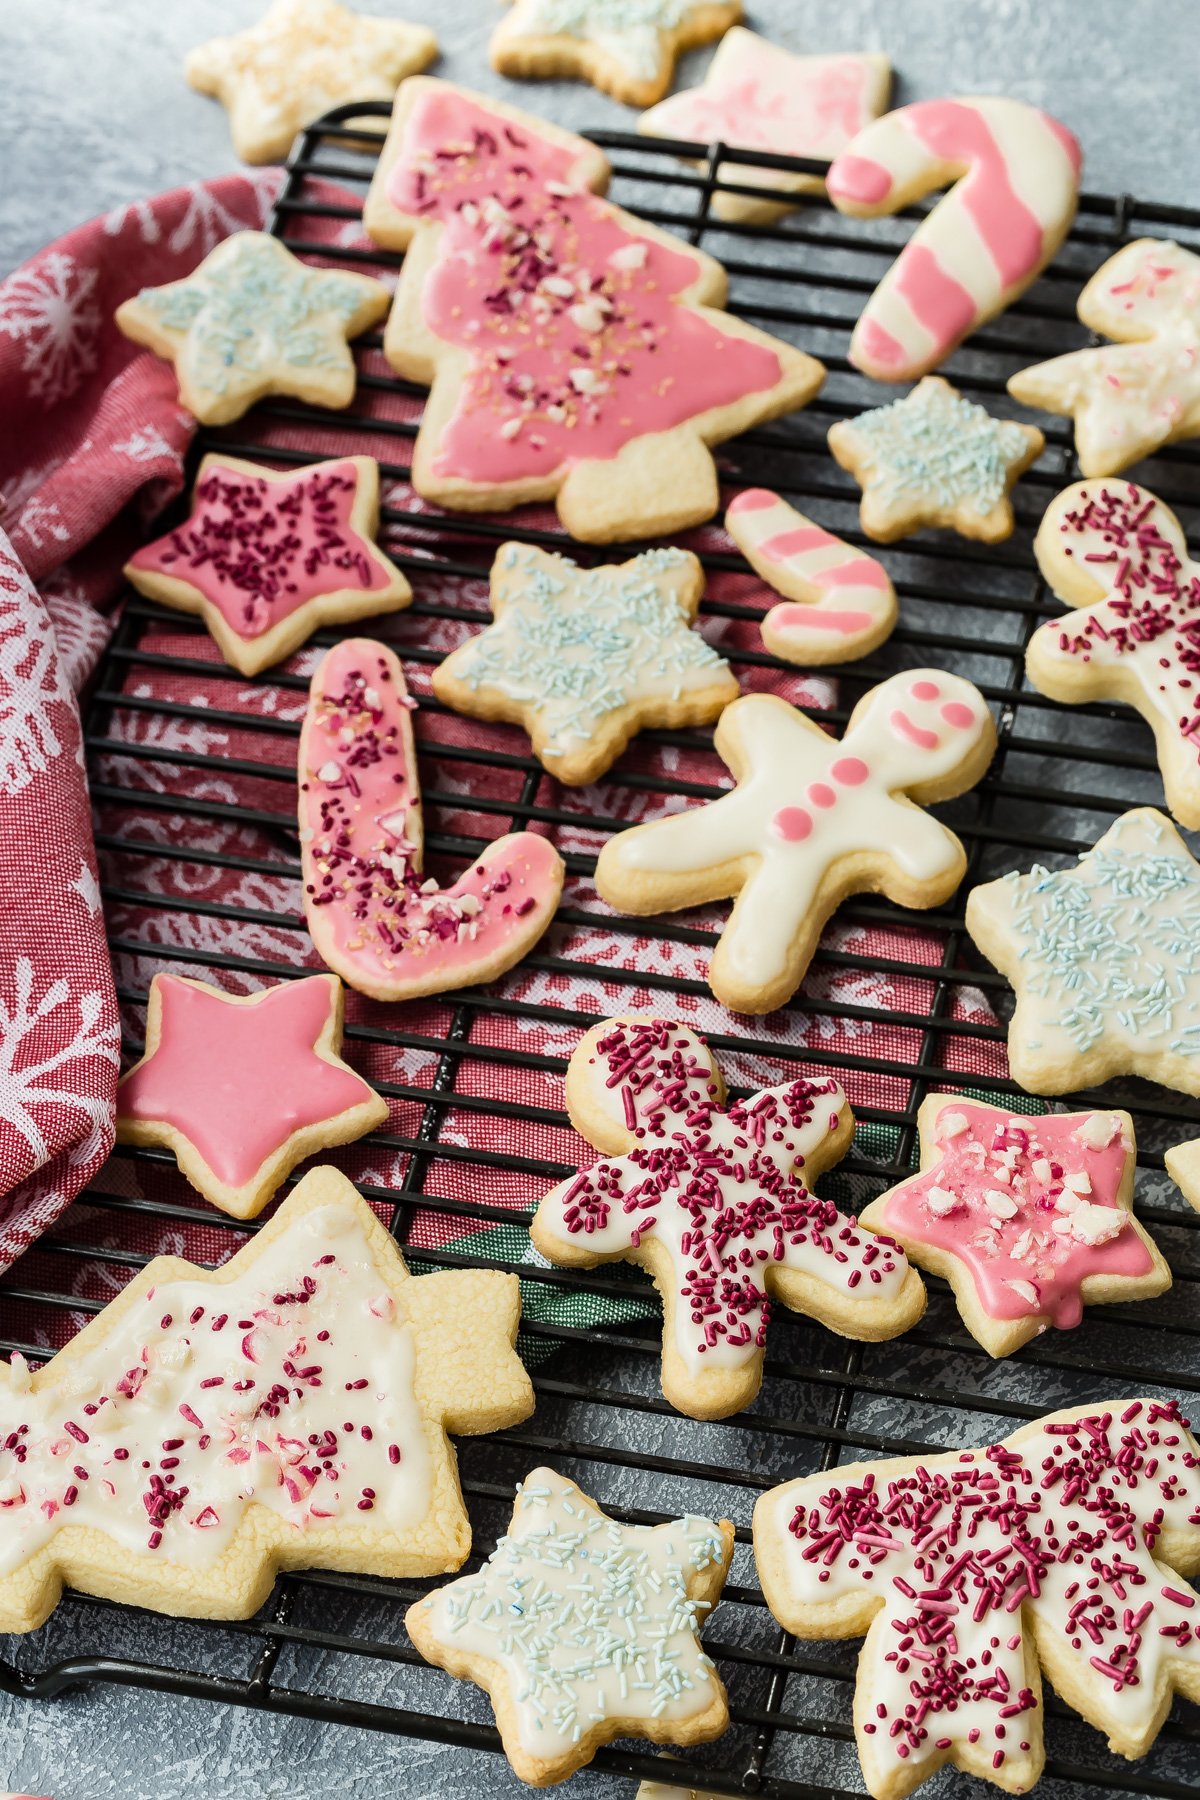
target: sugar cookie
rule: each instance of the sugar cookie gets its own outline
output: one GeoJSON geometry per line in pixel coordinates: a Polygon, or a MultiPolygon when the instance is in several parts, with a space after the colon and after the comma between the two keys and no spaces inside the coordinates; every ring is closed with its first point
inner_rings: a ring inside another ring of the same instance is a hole
{"type": "Polygon", "coordinates": [[[647,107],[668,92],[679,53],[715,40],[742,16],[742,0],[513,0],[510,9],[492,33],[490,52],[491,64],[500,73],[514,78],[577,77],[631,106],[647,107]]]}
{"type": "Polygon", "coordinates": [[[995,418],[938,376],[926,376],[905,398],[832,425],[827,438],[835,460],[855,477],[863,491],[860,513],[863,530],[876,541],[890,543],[924,526],[953,530],[965,537],[991,543],[1010,536],[1015,523],[1009,494],[1018,477],[1041,455],[1045,440],[1038,428],[995,418]]]}
{"type": "Polygon", "coordinates": [[[422,496],[453,508],[494,510],[530,501],[556,501],[563,526],[578,539],[600,543],[668,533],[711,517],[720,502],[711,445],[811,400],[825,372],[816,360],[723,311],[726,275],[710,257],[597,197],[609,177],[605,158],[588,142],[502,104],[420,76],[403,86],[364,212],[367,229],[379,243],[407,250],[383,348],[399,374],[432,387],[413,458],[413,484],[422,496]]]}
{"type": "Polygon", "coordinates": [[[537,1468],[518,1487],[510,1526],[482,1568],[414,1603],[405,1616],[410,1638],[426,1660],[486,1689],[509,1762],[519,1778],[537,1788],[562,1781],[592,1760],[597,1748],[617,1737],[636,1736],[682,1746],[715,1739],[727,1728],[728,1710],[723,1684],[699,1643],[703,1621],[719,1599],[733,1553],[732,1524],[688,1515],[654,1527],[624,1525],[611,1518],[579,1486],[548,1468],[537,1468]]]}
{"type": "Polygon", "coordinates": [[[1012,1793],[1027,1793],[1044,1768],[1041,1669],[1063,1701],[1108,1737],[1111,1751],[1132,1758],[1146,1754],[1177,1692],[1200,1700],[1200,1598],[1177,1573],[1200,1568],[1200,1479],[1196,1444],[1176,1405],[1145,1399],[1058,1411],[985,1448],[854,1464],[795,1479],[762,1495],[754,1511],[755,1556],[767,1603],[784,1628],[807,1640],[866,1637],[857,1665],[853,1722],[865,1783],[874,1800],[901,1800],[946,1763],[1012,1793]]]}
{"type": "Polygon", "coordinates": [[[717,725],[714,745],[737,779],[734,790],[712,802],[632,828],[607,839],[597,862],[595,882],[603,898],[620,911],[640,915],[737,898],[710,964],[709,983],[718,1000],[736,1012],[763,1013],[785,1003],[802,981],[824,924],[841,900],[856,892],[882,892],[906,907],[929,907],[950,898],[967,864],[959,838],[920,807],[962,793],[979,781],[995,750],[995,726],[979,691],[961,677],[934,670],[914,670],[891,677],[858,700],[841,743],[777,695],[747,694],[725,709],[717,725]]]}
{"type": "Polygon", "coordinates": [[[922,1282],[893,1244],[861,1233],[832,1203],[815,1198],[805,1186],[845,1153],[853,1134],[853,1117],[839,1084],[795,1079],[728,1106],[720,1070],[703,1040],[687,1028],[661,1018],[635,1017],[602,1021],[582,1038],[567,1067],[567,1105],[574,1128],[607,1158],[559,1184],[540,1203],[530,1231],[535,1247],[552,1262],[585,1268],[616,1259],[638,1262],[652,1274],[664,1303],[662,1385],[670,1404],[695,1418],[724,1418],[750,1403],[761,1384],[771,1298],[846,1336],[871,1341],[898,1335],[920,1317],[926,1301],[922,1282]]]}
{"type": "Polygon", "coordinates": [[[530,1382],[514,1350],[520,1295],[515,1276],[471,1269],[411,1278],[393,1239],[343,1175],[328,1166],[311,1171],[248,1245],[213,1273],[173,1257],[157,1257],[62,1350],[31,1376],[18,1355],[0,1369],[0,1628],[19,1633],[38,1627],[57,1605],[63,1586],[185,1617],[249,1618],[267,1598],[278,1570],[323,1568],[395,1577],[437,1574],[461,1566],[471,1545],[449,1432],[488,1433],[526,1418],[534,1408],[530,1382]]]}
{"type": "Polygon", "coordinates": [[[1178,1187],[1190,1206],[1200,1212],[1200,1138],[1192,1139],[1166,1150],[1164,1160],[1167,1174],[1178,1187]]]}

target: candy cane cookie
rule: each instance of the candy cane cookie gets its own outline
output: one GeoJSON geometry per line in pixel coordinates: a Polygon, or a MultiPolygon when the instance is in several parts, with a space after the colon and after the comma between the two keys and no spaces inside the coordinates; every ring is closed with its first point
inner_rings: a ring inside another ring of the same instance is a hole
{"type": "Polygon", "coordinates": [[[1057,120],[1020,100],[987,96],[914,102],[866,126],[831,165],[826,186],[837,209],[859,218],[895,213],[932,190],[955,184],[918,227],[867,303],[851,337],[850,360],[879,381],[909,381],[937,367],[963,339],[1021,295],[1054,256],[1070,228],[1077,204],[1082,156],[1076,139],[1057,120]]]}

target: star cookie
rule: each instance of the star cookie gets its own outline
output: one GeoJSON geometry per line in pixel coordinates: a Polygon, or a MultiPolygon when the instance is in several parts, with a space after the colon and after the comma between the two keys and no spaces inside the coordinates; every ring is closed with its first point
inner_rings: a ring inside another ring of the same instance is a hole
{"type": "Polygon", "coordinates": [[[993,543],[1010,536],[1015,523],[1009,494],[1018,477],[1040,456],[1045,440],[1038,428],[995,418],[940,377],[926,376],[905,398],[832,425],[827,437],[835,461],[854,476],[863,491],[860,513],[862,529],[876,541],[890,543],[924,526],[953,530],[968,538],[993,543]]]}
{"type": "Polygon", "coordinates": [[[287,395],[334,409],[349,406],[355,391],[355,367],[347,342],[384,317],[392,301],[386,286],[368,277],[339,270],[317,270],[301,262],[275,239],[264,233],[241,232],[224,239],[189,276],[161,287],[146,288],[117,308],[116,321],[124,335],[175,365],[181,402],[201,424],[229,424],[266,395],[287,395]]]}
{"type": "Polygon", "coordinates": [[[297,133],[334,107],[349,101],[391,100],[401,80],[427,67],[439,53],[435,34],[425,27],[391,19],[359,15],[332,0],[276,0],[258,24],[234,36],[215,38],[189,52],[184,71],[190,87],[220,100],[228,110],[235,153],[246,163],[267,163],[285,158],[297,133]]]}
{"type": "Polygon", "coordinates": [[[750,1403],[761,1385],[771,1299],[817,1320],[844,1336],[873,1341],[897,1335],[918,1320],[926,1305],[923,1284],[893,1244],[864,1234],[829,1202],[814,1197],[805,1186],[845,1153],[853,1134],[853,1117],[838,1083],[794,1080],[730,1105],[717,1065],[702,1039],[685,1027],[661,1019],[633,1017],[603,1021],[584,1035],[569,1061],[566,1090],[571,1123],[606,1159],[562,1182],[542,1199],[530,1230],[535,1247],[554,1264],[587,1268],[618,1259],[639,1263],[651,1273],[664,1303],[662,1388],[671,1405],[697,1419],[726,1417],[750,1403]]]}
{"type": "Polygon", "coordinates": [[[1200,1569],[1200,1462],[1195,1441],[1176,1404],[1143,1399],[1056,1412],[985,1448],[853,1464],[791,1480],[760,1497],[754,1515],[754,1553],[767,1603],[782,1627],[807,1641],[867,1636],[857,1663],[853,1722],[865,1785],[875,1800],[905,1797],[946,1763],[1012,1793],[1027,1793],[1045,1764],[1041,1664],[1062,1700],[1104,1734],[1113,1753],[1131,1758],[1145,1754],[1158,1734],[1175,1692],[1200,1700],[1200,1598],[1179,1575],[1200,1569]]]}
{"type": "Polygon", "coordinates": [[[348,639],[330,650],[314,673],[299,748],[299,814],[304,904],[310,932],[321,959],[352,987],[379,1000],[399,1000],[490,981],[511,968],[543,934],[554,915],[563,884],[563,860],[545,838],[526,830],[494,840],[453,884],[444,888],[423,874],[423,824],[411,710],[400,662],[387,646],[368,639],[348,639]]]}
{"type": "Polygon", "coordinates": [[[1170,241],[1139,239],[1112,256],[1087,283],[1076,304],[1080,320],[1092,330],[1119,341],[1114,345],[1081,349],[1019,372],[1008,381],[1009,392],[1025,405],[1074,418],[1076,451],[1081,470],[1089,477],[1111,476],[1170,442],[1200,434],[1200,256],[1170,241]]]}
{"type": "Polygon", "coordinates": [[[485,1689],[491,1700],[507,1757],[518,1778],[539,1788],[565,1779],[590,1761],[599,1747],[617,1737],[635,1736],[682,1746],[714,1739],[728,1727],[728,1709],[723,1684],[699,1642],[703,1621],[720,1597],[733,1551],[733,1525],[689,1515],[654,1527],[624,1525],[611,1518],[579,1486],[548,1468],[537,1468],[518,1486],[511,1523],[482,1568],[418,1600],[406,1613],[407,1632],[424,1659],[485,1689]]]}
{"type": "Polygon", "coordinates": [[[337,976],[316,974],[244,996],[229,995],[200,981],[159,972],[152,980],[147,1011],[145,1053],[120,1081],[117,1097],[117,1141],[168,1147],[191,1184],[212,1203],[236,1218],[255,1217],[298,1163],[315,1151],[354,1140],[387,1120],[387,1103],[340,1058],[345,996],[337,976]]]}
{"type": "Polygon", "coordinates": [[[867,654],[891,635],[898,612],[894,587],[881,563],[820,527],[768,489],[747,489],[735,496],[726,511],[725,530],[763,580],[788,599],[768,610],[760,628],[766,649],[787,661],[807,665],[848,661],[867,654]]]}
{"type": "Polygon", "coordinates": [[[693,628],[704,584],[703,569],[694,554],[672,547],[651,550],[626,563],[581,569],[569,558],[518,543],[500,547],[491,570],[491,602],[495,623],[451,653],[433,674],[433,691],[443,703],[471,716],[521,723],[530,734],[534,753],[550,773],[569,785],[587,784],[607,769],[641,728],[710,724],[740,690],[729,666],[693,628]]]}
{"type": "Polygon", "coordinates": [[[66,1346],[31,1376],[18,1355],[0,1369],[0,1631],[24,1633],[45,1622],[65,1586],[187,1618],[250,1618],[266,1600],[279,1570],[322,1568],[397,1578],[438,1574],[462,1566],[471,1544],[449,1432],[485,1434],[526,1419],[534,1408],[530,1382],[513,1348],[520,1311],[517,1278],[490,1271],[452,1271],[411,1278],[395,1242],[344,1176],[328,1166],[311,1171],[249,1243],[215,1272],[172,1257],[157,1257],[66,1346]]]}
{"type": "Polygon", "coordinates": [[[374,542],[379,520],[379,470],[374,457],[356,456],[280,471],[212,452],[202,459],[188,519],[136,553],[125,566],[125,575],[142,594],[181,611],[200,614],[226,661],[249,677],[287,657],[321,627],[400,609],[412,602],[411,586],[374,542]]]}
{"type": "Polygon", "coordinates": [[[492,33],[490,59],[497,72],[514,78],[575,76],[631,106],[650,107],[669,90],[678,54],[717,39],[742,16],[742,0],[512,0],[511,8],[492,33]]]}
{"type": "Polygon", "coordinates": [[[1200,1095],[1200,868],[1168,819],[1152,808],[1140,808],[1124,813],[1073,868],[1052,872],[1039,866],[975,888],[967,899],[966,925],[979,950],[1014,984],[1017,1002],[1009,1028],[1008,1053],[1013,1078],[1030,1093],[1059,1094],[1122,1074],[1139,1074],[1189,1094],[1200,1095]]]}
{"type": "Polygon", "coordinates": [[[765,1013],[787,1002],[802,981],[825,922],[844,897],[857,892],[883,892],[898,904],[924,908],[948,900],[965,873],[966,856],[957,837],[920,807],[965,792],[981,778],[995,750],[995,728],[979,690],[962,678],[932,669],[895,675],[860,698],[840,743],[777,695],[747,694],[725,709],[716,728],[714,747],[735,775],[736,788],[714,801],[629,829],[606,840],[594,874],[601,897],[621,912],[645,915],[737,897],[710,963],[709,984],[720,1002],[736,1012],[765,1013]]]}
{"type": "MultiPolygon", "coordinates": [[[[738,25],[724,35],[699,86],[669,96],[640,117],[637,130],[647,135],[705,144],[721,143],[736,149],[831,161],[863,127],[885,109],[892,79],[887,57],[870,54],[799,56],[738,25]]],[[[824,182],[819,175],[725,163],[717,170],[717,181],[763,190],[763,197],[719,190],[712,197],[712,213],[720,219],[745,222],[770,222],[788,210],[791,196],[823,192],[824,182]]]]}
{"type": "Polygon", "coordinates": [[[947,1277],[965,1324],[992,1357],[1006,1356],[1049,1327],[1070,1328],[1080,1323],[1084,1305],[1149,1297],[1171,1286],[1170,1269],[1132,1213],[1135,1149],[1132,1119],[1123,1111],[1019,1116],[955,1093],[926,1097],[918,1112],[922,1170],[881,1195],[864,1210],[860,1223],[900,1243],[914,1264],[947,1277]]]}

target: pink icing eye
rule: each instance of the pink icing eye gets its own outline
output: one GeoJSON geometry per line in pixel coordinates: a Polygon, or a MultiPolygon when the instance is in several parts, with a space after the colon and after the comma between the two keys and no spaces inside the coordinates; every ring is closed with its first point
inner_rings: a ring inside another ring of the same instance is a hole
{"type": "Polygon", "coordinates": [[[771,822],[773,828],[782,839],[791,842],[802,841],[809,836],[813,828],[812,817],[800,807],[785,807],[776,813],[771,822]]]}
{"type": "Polygon", "coordinates": [[[940,689],[936,683],[926,680],[914,682],[910,689],[911,696],[920,701],[931,701],[936,699],[940,693],[940,689]]]}
{"type": "Polygon", "coordinates": [[[826,808],[833,806],[836,802],[837,797],[835,791],[825,783],[815,782],[808,787],[808,797],[815,806],[826,808]]]}
{"type": "Polygon", "coordinates": [[[958,729],[966,729],[973,725],[975,720],[974,710],[962,702],[952,701],[945,704],[941,709],[941,717],[951,726],[958,729]]]}
{"type": "Polygon", "coordinates": [[[845,786],[856,786],[861,784],[868,778],[869,770],[865,762],[856,757],[848,756],[837,759],[832,765],[830,772],[834,780],[845,786]]]}

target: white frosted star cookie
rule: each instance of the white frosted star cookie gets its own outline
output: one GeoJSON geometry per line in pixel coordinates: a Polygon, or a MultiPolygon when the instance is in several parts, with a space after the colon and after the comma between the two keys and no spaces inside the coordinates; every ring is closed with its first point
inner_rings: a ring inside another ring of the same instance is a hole
{"type": "Polygon", "coordinates": [[[509,10],[493,32],[490,45],[491,64],[499,73],[518,78],[576,76],[631,106],[644,107],[654,104],[668,91],[678,54],[718,38],[742,17],[742,0],[513,0],[509,10]]]}
{"type": "Polygon", "coordinates": [[[372,278],[339,270],[315,269],[299,261],[280,242],[265,233],[241,232],[224,239],[189,276],[164,286],[147,288],[118,306],[115,319],[122,333],[175,365],[181,403],[203,424],[224,424],[242,416],[257,400],[272,394],[287,395],[332,408],[348,407],[355,393],[355,367],[347,342],[384,317],[392,301],[387,287],[372,278]]]}

